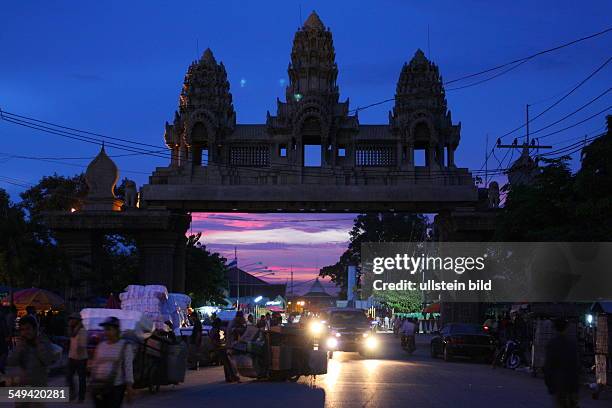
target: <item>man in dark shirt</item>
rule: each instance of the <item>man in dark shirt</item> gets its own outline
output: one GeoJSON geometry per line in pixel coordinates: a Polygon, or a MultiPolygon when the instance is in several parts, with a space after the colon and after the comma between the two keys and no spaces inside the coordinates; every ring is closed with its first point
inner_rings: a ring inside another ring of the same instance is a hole
{"type": "Polygon", "coordinates": [[[558,319],[553,323],[558,335],[549,341],[546,350],[546,359],[544,368],[545,380],[546,385],[550,394],[554,396],[555,403],[557,407],[570,408],[574,408],[578,407],[579,375],[579,355],[576,341],[568,337],[565,333],[568,325],[564,319],[558,319]]]}

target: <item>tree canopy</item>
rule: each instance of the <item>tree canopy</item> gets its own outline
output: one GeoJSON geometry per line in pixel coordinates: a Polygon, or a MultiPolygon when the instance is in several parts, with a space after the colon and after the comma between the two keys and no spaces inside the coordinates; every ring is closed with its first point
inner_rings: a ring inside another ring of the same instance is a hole
{"type": "Polygon", "coordinates": [[[610,241],[612,237],[612,164],[612,134],[609,130],[606,135],[599,137],[583,149],[580,168],[574,175],[569,166],[570,156],[565,156],[553,159],[543,159],[540,173],[530,185],[506,186],[507,196],[505,204],[498,218],[496,234],[496,241],[566,241],[570,242],[587,241],[610,241]]]}
{"type": "Polygon", "coordinates": [[[185,285],[186,291],[191,297],[194,304],[199,305],[212,304],[221,305],[225,305],[224,295],[224,289],[227,288],[226,273],[226,259],[222,257],[217,253],[212,253],[206,249],[206,246],[200,243],[201,233],[188,236],[186,247],[186,276],[185,285]]]}
{"type": "MultiPolygon", "coordinates": [[[[428,239],[428,218],[421,214],[387,213],[370,213],[358,215],[355,219],[353,227],[350,233],[350,241],[347,249],[336,264],[323,267],[318,274],[323,277],[328,277],[341,288],[340,296],[346,296],[347,290],[347,269],[349,265],[359,266],[361,261],[361,244],[371,242],[395,242],[424,241],[428,239]]],[[[385,295],[378,293],[379,301],[396,310],[404,312],[410,312],[422,309],[420,295],[407,292],[397,295],[385,295]]]]}

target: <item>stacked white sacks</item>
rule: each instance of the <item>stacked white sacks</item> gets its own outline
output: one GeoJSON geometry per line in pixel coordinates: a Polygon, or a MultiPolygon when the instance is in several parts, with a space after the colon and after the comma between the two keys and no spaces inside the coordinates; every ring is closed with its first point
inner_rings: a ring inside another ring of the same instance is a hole
{"type": "Polygon", "coordinates": [[[145,286],[139,285],[129,285],[124,292],[119,295],[121,302],[121,308],[124,310],[140,311],[153,322],[155,328],[163,329],[165,321],[170,319],[166,303],[168,299],[168,292],[165,286],[161,285],[149,285],[145,286]]]}

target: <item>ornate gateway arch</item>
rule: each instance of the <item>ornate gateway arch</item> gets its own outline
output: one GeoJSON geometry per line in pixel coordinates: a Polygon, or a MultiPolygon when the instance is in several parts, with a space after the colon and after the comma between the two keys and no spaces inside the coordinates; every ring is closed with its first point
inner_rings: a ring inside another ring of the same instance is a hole
{"type": "Polygon", "coordinates": [[[385,210],[429,212],[474,206],[478,198],[477,189],[469,170],[455,166],[455,153],[460,141],[460,124],[452,124],[438,67],[427,59],[420,49],[402,69],[397,85],[393,110],[389,113],[388,124],[364,125],[359,123],[358,112],[349,110],[349,101],[339,101],[338,72],[331,32],[313,12],[295,35],[288,70],[289,83],[286,89],[286,102],[277,101],[276,115],[267,112],[266,124],[248,125],[237,124],[225,67],[216,61],[210,49],[189,67],[172,124],[166,124],[164,138],[172,157],[167,167],[157,168],[141,191],[141,201],[146,207],[192,211],[260,211],[264,212],[335,211],[376,211],[385,210]],[[424,163],[415,164],[415,154],[423,155],[424,163]],[[308,165],[314,154],[315,165],[308,165]]]}
{"type": "Polygon", "coordinates": [[[420,49],[402,68],[397,85],[394,105],[386,124],[374,125],[359,124],[358,112],[349,110],[349,101],[339,101],[338,72],[331,33],[313,12],[295,35],[288,72],[289,79],[285,103],[278,100],[276,115],[267,114],[265,124],[247,125],[237,124],[225,66],[217,62],[209,48],[188,69],[173,122],[165,125],[164,140],[171,154],[168,166],[157,168],[142,188],[137,207],[135,187],[132,183],[124,204],[114,196],[119,171],[103,149],[86,171],[90,191],[83,207],[74,213],[52,213],[46,218],[70,256],[73,277],[85,276],[87,269],[96,273],[96,254],[103,234],[124,233],[135,237],[142,260],[139,280],[143,283],[165,284],[171,290],[182,291],[184,287],[185,235],[192,211],[295,212],[307,211],[350,212],[385,211],[439,213],[435,223],[441,228],[440,239],[478,239],[491,230],[493,213],[474,211],[486,204],[486,190],[479,193],[469,169],[456,167],[455,153],[460,141],[460,124],[453,125],[438,67],[427,59],[420,49]],[[417,153],[423,157],[422,164],[415,161],[417,153]]]}

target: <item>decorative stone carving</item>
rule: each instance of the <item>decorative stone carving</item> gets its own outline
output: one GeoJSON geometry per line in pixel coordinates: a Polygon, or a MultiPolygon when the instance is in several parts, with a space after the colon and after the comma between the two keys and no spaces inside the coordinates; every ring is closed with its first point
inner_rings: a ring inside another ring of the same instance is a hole
{"type": "MultiPolygon", "coordinates": [[[[299,209],[303,194],[298,192],[300,188],[313,193],[321,186],[334,186],[339,189],[337,193],[348,200],[349,191],[356,186],[371,190],[390,185],[394,185],[394,202],[402,193],[411,200],[426,191],[436,200],[439,196],[428,187],[456,189],[471,202],[478,193],[468,169],[455,167],[454,154],[459,142],[460,125],[452,125],[438,68],[419,50],[409,64],[405,64],[398,82],[396,105],[385,124],[359,125],[357,110],[349,111],[349,100],[341,101],[337,81],[339,70],[336,62],[332,33],[314,11],[295,33],[287,72],[286,101],[277,100],[276,112],[266,114],[265,124],[235,124],[235,116],[225,70],[209,50],[188,68],[180,98],[180,105],[173,122],[165,125],[164,141],[173,154],[170,166],[157,168],[150,179],[150,185],[142,187],[147,201],[140,197],[141,207],[147,205],[154,207],[167,200],[179,190],[184,191],[185,200],[190,201],[200,188],[207,201],[230,197],[225,192],[215,195],[214,191],[225,191],[225,187],[264,185],[261,195],[277,196],[266,189],[271,186],[286,189],[298,198],[290,200],[299,209]],[[413,160],[420,150],[426,150],[427,163],[425,167],[413,160]],[[320,150],[320,159],[312,157],[320,150]]],[[[331,204],[326,201],[322,208],[329,209],[331,204]]],[[[275,205],[274,210],[285,207],[275,205]]],[[[364,195],[378,196],[373,192],[364,195]]]]}
{"type": "Polygon", "coordinates": [[[188,164],[200,165],[195,160],[202,160],[202,151],[206,149],[212,157],[212,146],[222,144],[225,136],[233,132],[236,122],[236,117],[232,101],[232,97],[226,71],[223,63],[217,63],[210,49],[206,49],[199,61],[194,61],[187,70],[179,100],[179,111],[175,115],[173,123],[165,125],[164,141],[171,151],[171,167],[182,167],[188,164]],[[205,128],[205,132],[198,131],[205,128]]]}
{"type": "Polygon", "coordinates": [[[529,147],[524,147],[521,156],[514,162],[508,171],[508,180],[511,186],[520,185],[528,185],[532,183],[535,178],[539,173],[539,169],[537,164],[529,154],[529,147]]]}
{"type": "Polygon", "coordinates": [[[138,200],[138,194],[137,187],[135,182],[126,178],[124,179],[125,199],[125,203],[126,207],[131,208],[136,208],[138,200]]]}
{"type": "Polygon", "coordinates": [[[121,200],[116,199],[114,191],[119,175],[118,169],[116,165],[105,152],[103,145],[99,153],[88,166],[85,173],[85,179],[88,186],[88,193],[82,210],[111,210],[118,211],[122,205],[121,200]]]}
{"type": "Polygon", "coordinates": [[[500,192],[499,185],[496,181],[492,181],[489,185],[488,192],[488,207],[491,208],[499,208],[500,200],[500,192]]]}
{"type": "MultiPolygon", "coordinates": [[[[401,136],[402,140],[417,149],[426,149],[427,166],[454,167],[454,152],[460,142],[460,124],[452,125],[451,113],[448,109],[442,80],[437,65],[429,61],[425,56],[422,50],[418,49],[411,61],[403,66],[396,88],[395,103],[393,111],[389,113],[389,121],[393,132],[401,136]],[[447,162],[444,164],[444,149],[447,150],[447,162]]],[[[406,161],[413,164],[412,157],[407,157],[406,161]]]]}

